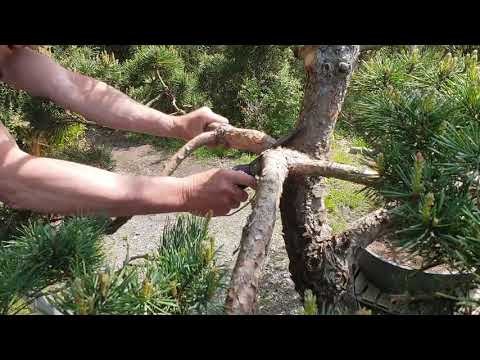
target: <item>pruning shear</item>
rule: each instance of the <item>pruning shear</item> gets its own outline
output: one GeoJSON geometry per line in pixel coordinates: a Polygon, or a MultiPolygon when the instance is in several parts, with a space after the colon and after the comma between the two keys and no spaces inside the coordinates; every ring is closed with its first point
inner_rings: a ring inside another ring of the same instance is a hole
{"type": "MultiPolygon", "coordinates": [[[[254,176],[260,173],[261,167],[260,161],[262,157],[262,154],[248,164],[241,164],[233,167],[232,170],[237,171],[241,171],[251,176],[254,176]]],[[[303,128],[299,127],[290,133],[276,141],[273,145],[269,146],[266,150],[271,149],[285,145],[295,138],[299,133],[303,131],[303,128]]],[[[248,186],[242,185],[237,185],[242,189],[244,189],[248,186]]]]}

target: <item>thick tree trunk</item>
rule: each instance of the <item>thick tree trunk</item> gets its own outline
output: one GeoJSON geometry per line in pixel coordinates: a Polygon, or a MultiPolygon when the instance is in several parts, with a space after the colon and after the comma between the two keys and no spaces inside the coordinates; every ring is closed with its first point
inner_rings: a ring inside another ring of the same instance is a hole
{"type": "MultiPolygon", "coordinates": [[[[290,261],[290,270],[297,289],[301,295],[308,288],[314,290],[320,302],[330,304],[338,302],[344,295],[344,286],[348,281],[348,274],[343,261],[336,253],[334,242],[330,241],[330,229],[326,223],[325,190],[322,177],[309,177],[292,172],[286,180],[281,201],[281,210],[285,242],[290,261]]],[[[302,152],[314,159],[326,161],[329,155],[331,137],[344,100],[352,72],[359,55],[359,46],[325,46],[306,46],[298,54],[303,58],[307,77],[307,82],[304,98],[303,108],[296,126],[303,129],[289,147],[302,152]]]]}

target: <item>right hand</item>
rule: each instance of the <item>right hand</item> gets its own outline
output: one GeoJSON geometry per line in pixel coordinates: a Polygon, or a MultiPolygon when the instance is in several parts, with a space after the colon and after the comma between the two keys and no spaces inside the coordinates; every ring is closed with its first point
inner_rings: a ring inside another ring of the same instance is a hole
{"type": "Polygon", "coordinates": [[[183,179],[184,183],[183,190],[183,200],[187,211],[193,214],[203,216],[207,215],[211,211],[213,216],[220,216],[227,215],[231,210],[239,207],[241,202],[248,200],[248,194],[237,185],[242,185],[256,189],[256,183],[255,178],[249,175],[239,171],[220,169],[213,169],[208,171],[192,175],[183,179]]]}

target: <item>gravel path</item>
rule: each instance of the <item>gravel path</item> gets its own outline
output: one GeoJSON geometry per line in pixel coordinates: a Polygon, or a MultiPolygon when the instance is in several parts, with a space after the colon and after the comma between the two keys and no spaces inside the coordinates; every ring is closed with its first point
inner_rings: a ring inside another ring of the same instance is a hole
{"type": "MultiPolygon", "coordinates": [[[[288,260],[282,236],[281,221],[279,217],[276,223],[269,253],[264,270],[260,288],[258,314],[297,314],[302,308],[288,271],[288,260]]],[[[131,256],[142,254],[154,249],[162,230],[168,218],[173,218],[176,214],[137,216],[133,218],[113,235],[106,237],[105,244],[109,260],[113,266],[122,262],[126,254],[126,239],[128,240],[131,256]]],[[[169,156],[168,152],[156,149],[149,145],[133,145],[116,132],[107,137],[103,136],[94,138],[96,143],[107,143],[113,146],[112,154],[116,164],[114,171],[121,173],[148,175],[155,175],[160,173],[164,162],[169,156]]],[[[231,217],[219,217],[211,219],[210,232],[216,239],[217,245],[221,247],[220,262],[224,264],[231,270],[237,257],[232,254],[239,244],[243,227],[252,207],[249,206],[231,217]]],[[[232,161],[221,159],[198,160],[194,157],[190,157],[183,162],[179,169],[175,172],[174,176],[184,176],[216,167],[229,168],[233,166],[232,161]]]]}

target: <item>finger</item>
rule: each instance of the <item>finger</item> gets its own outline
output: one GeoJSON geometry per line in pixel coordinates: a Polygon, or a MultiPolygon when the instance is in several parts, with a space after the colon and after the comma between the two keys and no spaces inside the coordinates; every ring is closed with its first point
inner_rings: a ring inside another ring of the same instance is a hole
{"type": "Polygon", "coordinates": [[[230,207],[227,207],[225,208],[220,209],[216,212],[215,216],[223,216],[227,215],[230,211],[230,207]]]}
{"type": "Polygon", "coordinates": [[[235,209],[239,208],[241,203],[239,202],[234,202],[231,208],[231,209],[235,209]]]}
{"type": "Polygon", "coordinates": [[[232,192],[234,200],[238,202],[245,202],[248,198],[248,194],[246,191],[242,190],[237,186],[236,186],[232,188],[232,192]]]}
{"type": "Polygon", "coordinates": [[[211,113],[206,119],[205,126],[207,126],[211,123],[217,122],[227,124],[229,123],[229,120],[226,118],[220,115],[213,112],[211,112],[211,113]]]}
{"type": "Polygon", "coordinates": [[[247,174],[241,171],[238,171],[230,170],[226,173],[231,182],[232,181],[234,184],[238,185],[242,185],[256,189],[256,181],[254,177],[247,174]]]}

